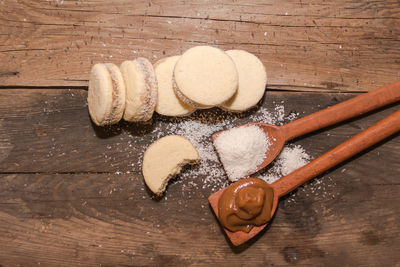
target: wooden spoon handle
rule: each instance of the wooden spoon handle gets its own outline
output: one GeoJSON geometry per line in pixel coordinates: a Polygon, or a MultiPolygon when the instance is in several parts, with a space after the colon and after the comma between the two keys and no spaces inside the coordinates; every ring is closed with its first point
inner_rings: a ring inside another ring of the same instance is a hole
{"type": "Polygon", "coordinates": [[[300,119],[296,120],[281,127],[286,141],[305,134],[334,124],[357,116],[395,102],[400,101],[400,80],[398,82],[382,87],[361,95],[322,110],[300,119]]]}
{"type": "Polygon", "coordinates": [[[400,130],[400,109],[382,120],[355,136],[307,164],[272,184],[279,197],[284,195],[316,176],[333,167],[369,147],[375,144],[400,130]]]}

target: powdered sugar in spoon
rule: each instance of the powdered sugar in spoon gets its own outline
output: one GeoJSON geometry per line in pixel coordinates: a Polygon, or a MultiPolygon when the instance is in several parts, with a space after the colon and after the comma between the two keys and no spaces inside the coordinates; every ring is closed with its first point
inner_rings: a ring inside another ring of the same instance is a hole
{"type": "MultiPolygon", "coordinates": [[[[257,166],[256,170],[253,170],[243,177],[248,176],[256,172],[265,167],[270,163],[278,156],[286,142],[292,139],[317,130],[346,120],[395,102],[400,101],[400,80],[398,82],[382,87],[330,107],[281,126],[261,123],[251,123],[238,126],[234,128],[254,125],[260,127],[265,133],[270,141],[270,144],[266,152],[263,162],[257,166]]],[[[214,143],[216,139],[221,133],[230,130],[218,131],[211,136],[214,143]]],[[[221,160],[226,170],[226,167],[222,159],[221,160]]]]}

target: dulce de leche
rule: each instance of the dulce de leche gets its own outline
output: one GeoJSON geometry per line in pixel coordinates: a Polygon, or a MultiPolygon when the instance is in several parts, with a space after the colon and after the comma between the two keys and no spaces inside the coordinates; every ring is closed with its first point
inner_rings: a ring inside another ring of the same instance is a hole
{"type": "Polygon", "coordinates": [[[271,212],[273,201],[273,189],[264,181],[258,178],[245,178],[247,179],[242,179],[226,188],[221,197],[218,204],[218,219],[225,228],[232,232],[242,231],[247,233],[255,226],[260,226],[268,222],[271,218],[271,212]]]}

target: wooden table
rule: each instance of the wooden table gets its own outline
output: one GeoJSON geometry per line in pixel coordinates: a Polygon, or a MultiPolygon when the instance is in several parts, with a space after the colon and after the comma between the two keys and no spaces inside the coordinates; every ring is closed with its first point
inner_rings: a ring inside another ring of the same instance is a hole
{"type": "MultiPolygon", "coordinates": [[[[225,49],[244,49],[257,55],[265,63],[269,79],[266,95],[261,105],[272,108],[274,103],[283,101],[287,112],[294,111],[303,116],[357,95],[400,79],[400,1],[318,1],[314,0],[264,1],[209,1],[201,0],[173,1],[160,0],[144,1],[0,0],[0,266],[33,265],[56,266],[92,265],[165,266],[203,265],[208,266],[326,265],[331,266],[396,266],[400,264],[400,135],[396,135],[319,177],[323,191],[313,182],[282,201],[275,217],[266,231],[256,239],[238,248],[229,245],[207,203],[211,189],[191,188],[187,181],[170,185],[164,198],[155,202],[145,189],[138,161],[141,149],[157,138],[151,132],[137,130],[146,126],[121,122],[117,127],[124,128],[111,133],[93,126],[88,115],[86,103],[88,79],[91,66],[97,62],[113,62],[119,65],[123,60],[144,56],[154,62],[163,57],[179,54],[195,45],[211,45],[225,49]],[[183,184],[190,191],[190,198],[182,190],[183,184]]],[[[309,135],[294,141],[315,157],[335,146],[398,109],[400,105],[396,104],[368,115],[309,135]]],[[[163,120],[159,115],[152,120],[155,126],[163,120]]]]}

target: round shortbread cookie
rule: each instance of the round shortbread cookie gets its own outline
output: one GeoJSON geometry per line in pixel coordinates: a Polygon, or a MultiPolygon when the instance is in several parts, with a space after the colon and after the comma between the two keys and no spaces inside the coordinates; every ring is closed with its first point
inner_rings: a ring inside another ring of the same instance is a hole
{"type": "Polygon", "coordinates": [[[222,104],[221,107],[227,110],[239,112],[247,110],[256,105],[264,95],[267,79],[267,75],[263,63],[254,55],[243,50],[229,50],[225,52],[234,60],[239,76],[239,86],[237,91],[232,98],[222,104]]]}
{"type": "Polygon", "coordinates": [[[104,64],[98,63],[93,66],[91,72],[88,89],[88,99],[87,97],[89,113],[94,123],[99,126],[114,124],[119,122],[122,118],[125,106],[125,84],[121,73],[119,69],[115,64],[109,63],[104,64]]]}
{"type": "Polygon", "coordinates": [[[152,117],[157,99],[157,83],[153,67],[148,59],[140,57],[134,60],[124,61],[120,67],[122,75],[125,81],[126,91],[126,102],[125,111],[123,117],[125,121],[147,121],[152,117]]]}
{"type": "Polygon", "coordinates": [[[155,73],[158,84],[158,94],[157,103],[155,109],[156,112],[162,115],[171,116],[183,116],[191,114],[195,109],[194,107],[184,102],[177,96],[175,91],[173,87],[173,71],[176,63],[181,56],[173,56],[166,58],[162,59],[155,63],[154,68],[155,73]]]}
{"type": "Polygon", "coordinates": [[[186,50],[176,64],[174,70],[174,80],[177,86],[176,89],[179,97],[184,101],[199,108],[206,108],[219,105],[231,98],[237,90],[238,84],[238,74],[233,60],[223,51],[217,48],[206,46],[197,46],[186,50]]]}
{"type": "Polygon", "coordinates": [[[144,178],[146,184],[153,193],[160,195],[165,191],[168,181],[177,174],[179,174],[183,166],[187,164],[191,164],[199,162],[200,158],[198,153],[192,143],[183,137],[175,135],[170,135],[162,138],[150,145],[144,154],[143,160],[142,171],[144,178]]]}

